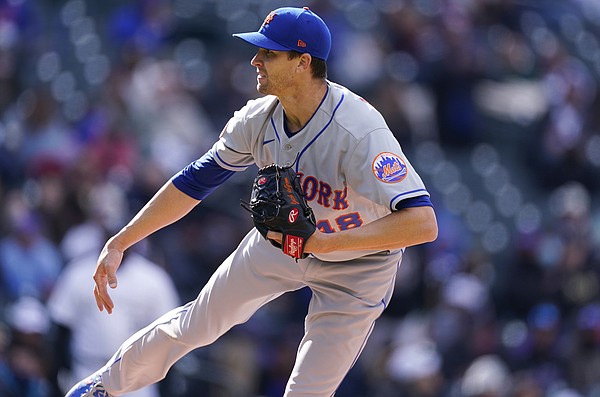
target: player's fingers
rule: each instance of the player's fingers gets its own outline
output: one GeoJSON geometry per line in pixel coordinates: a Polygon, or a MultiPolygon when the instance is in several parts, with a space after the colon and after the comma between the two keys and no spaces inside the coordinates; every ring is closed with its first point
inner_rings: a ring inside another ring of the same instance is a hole
{"type": "Polygon", "coordinates": [[[97,286],[94,286],[94,287],[93,291],[96,304],[99,311],[102,312],[104,309],[104,304],[100,296],[97,286]]]}
{"type": "Polygon", "coordinates": [[[97,285],[94,289],[94,295],[98,309],[101,311],[106,308],[107,314],[111,314],[114,307],[114,304],[105,288],[103,293],[97,285]]]}
{"type": "Polygon", "coordinates": [[[99,311],[103,311],[105,308],[110,315],[112,308],[109,302],[110,298],[107,293],[105,289],[104,293],[101,288],[96,285],[94,289],[94,295],[99,311]]]}
{"type": "Polygon", "coordinates": [[[96,300],[97,306],[101,312],[104,307],[110,315],[114,306],[114,304],[108,293],[106,285],[107,281],[106,275],[102,275],[97,272],[93,277],[95,284],[94,292],[94,296],[96,300]]]}

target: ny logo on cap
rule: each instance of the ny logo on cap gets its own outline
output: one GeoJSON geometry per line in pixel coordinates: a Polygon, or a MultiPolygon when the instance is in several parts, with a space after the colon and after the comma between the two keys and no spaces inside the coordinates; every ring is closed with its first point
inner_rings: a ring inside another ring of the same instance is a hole
{"type": "Polygon", "coordinates": [[[269,24],[277,14],[273,11],[272,12],[268,14],[266,18],[265,18],[261,27],[263,27],[269,24]]]}

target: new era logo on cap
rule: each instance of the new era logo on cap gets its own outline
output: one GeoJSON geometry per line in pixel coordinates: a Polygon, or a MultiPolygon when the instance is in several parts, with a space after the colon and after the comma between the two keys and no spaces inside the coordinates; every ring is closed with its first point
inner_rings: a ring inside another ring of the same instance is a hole
{"type": "Polygon", "coordinates": [[[279,51],[288,51],[293,50],[309,54],[317,58],[326,60],[329,54],[331,46],[331,36],[328,28],[322,19],[307,7],[300,8],[292,7],[284,7],[275,10],[268,14],[258,32],[240,33],[232,35],[261,48],[279,51]]]}

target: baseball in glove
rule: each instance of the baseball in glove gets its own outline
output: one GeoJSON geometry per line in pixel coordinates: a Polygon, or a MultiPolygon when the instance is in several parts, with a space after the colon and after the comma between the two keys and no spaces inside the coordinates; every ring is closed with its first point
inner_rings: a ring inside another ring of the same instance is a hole
{"type": "Polygon", "coordinates": [[[282,233],[282,244],[269,239],[274,246],[282,249],[284,253],[296,259],[304,258],[308,255],[304,253],[305,241],[316,231],[316,224],[313,212],[306,200],[301,187],[298,176],[290,166],[284,167],[273,164],[259,169],[258,173],[254,180],[249,204],[241,200],[242,207],[250,212],[255,226],[266,239],[268,230],[282,233]]]}

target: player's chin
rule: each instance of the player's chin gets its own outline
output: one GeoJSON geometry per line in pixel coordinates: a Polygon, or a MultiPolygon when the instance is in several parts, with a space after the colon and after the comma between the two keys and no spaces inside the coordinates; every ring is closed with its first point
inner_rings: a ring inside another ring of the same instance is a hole
{"type": "Polygon", "coordinates": [[[257,91],[262,94],[264,95],[268,95],[269,94],[269,90],[268,90],[267,86],[260,83],[258,83],[256,87],[257,91]]]}

